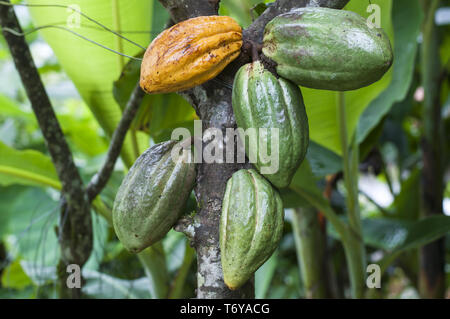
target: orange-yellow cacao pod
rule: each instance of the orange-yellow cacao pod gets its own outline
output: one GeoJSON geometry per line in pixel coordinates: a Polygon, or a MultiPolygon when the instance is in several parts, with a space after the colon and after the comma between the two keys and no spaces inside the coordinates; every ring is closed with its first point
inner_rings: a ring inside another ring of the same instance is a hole
{"type": "Polygon", "coordinates": [[[182,91],[201,84],[215,77],[232,61],[239,55],[242,44],[242,30],[235,20],[227,16],[200,16],[179,23],[164,31],[155,38],[146,50],[141,67],[140,85],[146,93],[164,93],[182,91]]]}

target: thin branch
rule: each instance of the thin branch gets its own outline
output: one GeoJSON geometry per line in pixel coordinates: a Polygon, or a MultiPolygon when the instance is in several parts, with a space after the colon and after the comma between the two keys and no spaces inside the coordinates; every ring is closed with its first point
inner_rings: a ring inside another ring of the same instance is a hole
{"type": "Polygon", "coordinates": [[[6,28],[3,29],[4,32],[9,32],[17,36],[25,36],[33,33],[40,30],[45,29],[52,28],[61,30],[72,33],[74,35],[82,39],[100,47],[114,53],[127,58],[135,60],[142,61],[142,59],[131,56],[115,50],[108,47],[100,43],[86,37],[70,29],[65,27],[52,24],[53,25],[45,25],[39,26],[28,31],[27,32],[19,33],[14,30],[13,30],[6,28]]]}
{"type": "Polygon", "coordinates": [[[87,187],[86,191],[90,202],[100,193],[107,183],[113,171],[116,162],[120,154],[125,137],[135,116],[144,96],[144,93],[140,87],[139,83],[138,83],[132,93],[118,125],[113,134],[105,161],[99,172],[93,176],[87,187]]]}
{"type": "Polygon", "coordinates": [[[169,12],[174,22],[177,23],[181,21],[199,16],[217,15],[219,2],[218,0],[160,0],[160,2],[169,12]]]}
{"type": "Polygon", "coordinates": [[[194,220],[191,216],[186,216],[179,219],[174,227],[174,231],[180,232],[186,235],[187,238],[191,241],[193,241],[195,237],[195,233],[194,220]]]}

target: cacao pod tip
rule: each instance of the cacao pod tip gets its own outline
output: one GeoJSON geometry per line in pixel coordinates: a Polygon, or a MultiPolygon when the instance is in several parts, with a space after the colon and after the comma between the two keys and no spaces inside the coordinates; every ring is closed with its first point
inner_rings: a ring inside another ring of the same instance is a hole
{"type": "Polygon", "coordinates": [[[225,284],[228,288],[229,289],[234,291],[235,290],[236,290],[242,286],[243,285],[238,286],[240,285],[234,285],[230,283],[226,280],[224,279],[225,284]]]}

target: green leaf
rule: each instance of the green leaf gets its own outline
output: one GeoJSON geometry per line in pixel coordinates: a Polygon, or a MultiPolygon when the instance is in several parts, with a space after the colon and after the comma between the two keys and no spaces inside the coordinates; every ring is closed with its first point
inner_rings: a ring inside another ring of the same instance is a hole
{"type": "MultiPolygon", "coordinates": [[[[133,90],[138,82],[140,74],[141,62],[136,60],[130,60],[124,67],[121,73],[119,78],[113,83],[113,95],[116,101],[123,111],[124,107],[125,108],[133,90]]],[[[136,55],[136,57],[142,58],[144,54],[143,51],[136,55]]]]}
{"type": "Polygon", "coordinates": [[[107,299],[147,299],[151,297],[149,288],[150,286],[149,278],[141,278],[133,280],[127,280],[116,278],[106,274],[91,270],[83,270],[83,277],[86,281],[82,288],[83,292],[84,293],[94,298],[107,299]]]}
{"type": "MultiPolygon", "coordinates": [[[[149,289],[150,285],[148,278],[141,278],[133,280],[126,280],[113,277],[104,273],[88,269],[83,269],[82,274],[85,281],[82,286],[82,291],[87,295],[94,298],[109,299],[145,299],[151,297],[149,289]]],[[[56,280],[56,267],[52,266],[44,266],[37,263],[32,264],[27,262],[21,262],[22,267],[28,277],[30,277],[36,285],[42,285],[56,280]]]]}
{"type": "Polygon", "coordinates": [[[91,211],[92,222],[93,226],[93,249],[91,254],[83,269],[88,269],[95,270],[99,269],[101,262],[102,264],[103,259],[107,252],[106,247],[110,235],[111,225],[105,219],[91,211]]]}
{"type": "Polygon", "coordinates": [[[2,274],[1,279],[2,288],[12,288],[21,290],[33,283],[23,270],[21,266],[19,261],[16,260],[7,267],[4,270],[2,274]]]}
{"type": "MultiPolygon", "coordinates": [[[[45,39],[49,43],[63,68],[74,83],[83,98],[106,133],[111,136],[121,117],[121,111],[119,105],[115,102],[112,92],[113,82],[118,78],[127,59],[108,51],[63,30],[57,29],[46,29],[41,31],[45,39]]],[[[146,48],[150,41],[150,31],[152,23],[152,16],[153,0],[146,1],[136,0],[99,0],[95,1],[87,0],[60,0],[58,5],[78,5],[82,12],[112,29],[118,29],[127,31],[124,35],[146,48]],[[140,31],[130,33],[129,31],[140,31]]],[[[105,46],[132,56],[141,51],[142,49],[123,40],[115,35],[100,28],[85,18],[81,18],[81,26],[72,30],[105,46]]],[[[65,23],[77,14],[72,11],[62,8],[48,7],[35,7],[30,10],[36,26],[65,23]]],[[[122,153],[122,157],[127,165],[131,165],[135,159],[130,136],[127,136],[122,153]]],[[[54,0],[29,0],[29,4],[55,4],[54,0]]]]}
{"type": "Polygon", "coordinates": [[[67,100],[64,107],[67,109],[67,113],[58,115],[57,117],[59,121],[65,136],[70,144],[74,149],[83,153],[90,157],[96,156],[104,153],[107,151],[108,145],[102,133],[97,121],[93,118],[85,104],[77,100],[67,100]]]}
{"type": "MultiPolygon", "coordinates": [[[[331,91],[318,90],[302,88],[302,91],[309,120],[310,132],[310,138],[317,143],[331,150],[339,155],[341,154],[337,116],[337,109],[336,93],[331,91]]],[[[350,140],[356,128],[360,116],[364,110],[390,83],[392,72],[392,67],[381,80],[367,87],[345,93],[346,100],[348,137],[350,140]]],[[[380,5],[381,11],[381,25],[393,43],[393,37],[391,19],[391,10],[392,0],[378,0],[371,3],[380,5]]],[[[368,1],[350,1],[345,9],[353,11],[364,17],[368,17],[370,15],[366,12],[368,1]]]]}
{"type": "MultiPolygon", "coordinates": [[[[139,109],[133,124],[134,129],[138,130],[142,133],[149,133],[156,143],[162,142],[171,138],[171,133],[175,128],[182,127],[193,129],[193,120],[197,118],[194,110],[187,101],[179,95],[174,93],[168,94],[160,94],[146,95],[139,109]]],[[[123,109],[124,108],[140,75],[140,64],[135,61],[130,61],[125,67],[119,80],[114,82],[114,97],[123,109]]]]}
{"type": "Polygon", "coordinates": [[[16,150],[0,142],[0,185],[6,186],[7,185],[17,184],[39,186],[49,186],[57,189],[61,188],[55,169],[49,157],[35,150],[16,150]]]}
{"type": "Polygon", "coordinates": [[[40,264],[51,265],[57,262],[59,254],[59,247],[57,238],[54,229],[58,219],[59,213],[58,209],[59,205],[58,201],[54,199],[41,188],[20,186],[10,186],[5,188],[1,188],[0,195],[0,210],[2,213],[2,222],[6,223],[1,235],[7,245],[9,253],[15,258],[21,258],[22,261],[28,261],[32,263],[39,261],[40,264]]]}
{"type": "Polygon", "coordinates": [[[255,299],[262,299],[266,298],[271,283],[278,263],[278,249],[255,273],[255,299]]]}
{"type": "Polygon", "coordinates": [[[168,268],[168,272],[175,272],[181,265],[183,261],[183,257],[185,253],[185,246],[186,237],[182,233],[174,231],[172,228],[167,234],[162,241],[163,246],[166,254],[166,261],[168,268]]]}
{"type": "Polygon", "coordinates": [[[267,4],[263,3],[258,3],[258,4],[251,8],[252,14],[254,19],[255,19],[261,15],[267,8],[268,7],[267,4]]]}
{"type": "Polygon", "coordinates": [[[6,289],[4,289],[0,290],[0,299],[31,299],[36,298],[35,294],[34,293],[34,288],[30,286],[22,290],[6,289]]]}
{"type": "Polygon", "coordinates": [[[309,145],[306,157],[311,167],[312,173],[317,177],[323,177],[330,174],[334,174],[342,170],[342,160],[340,156],[326,148],[316,143],[311,141],[309,145]]]}
{"type": "Polygon", "coordinates": [[[416,220],[419,218],[420,210],[420,169],[416,169],[410,173],[412,174],[402,183],[400,193],[396,196],[392,205],[395,211],[393,217],[398,218],[404,220],[416,220]]]}
{"type": "Polygon", "coordinates": [[[370,104],[361,117],[357,130],[357,134],[358,142],[361,143],[387,113],[395,103],[403,100],[408,92],[412,79],[417,49],[417,39],[420,33],[422,15],[422,11],[418,1],[400,0],[393,1],[393,25],[395,38],[393,71],[392,80],[388,88],[374,100],[370,104]]]}
{"type": "Polygon", "coordinates": [[[163,31],[167,23],[169,22],[170,16],[168,12],[162,5],[159,1],[153,1],[153,7],[152,28],[152,39],[156,37],[159,33],[163,31]]]}
{"type": "Polygon", "coordinates": [[[279,190],[282,197],[285,208],[291,208],[308,205],[309,200],[302,195],[304,192],[309,193],[316,198],[321,198],[322,196],[321,192],[317,185],[317,180],[311,171],[311,167],[308,160],[305,159],[295,174],[289,188],[279,190]]]}
{"type": "Polygon", "coordinates": [[[1,94],[0,95],[0,116],[3,117],[11,116],[12,117],[21,117],[29,119],[33,119],[33,115],[30,113],[21,110],[15,102],[6,96],[1,94]]]}
{"type": "Polygon", "coordinates": [[[168,295],[168,299],[176,299],[189,297],[192,292],[186,292],[190,290],[190,286],[187,282],[187,278],[190,272],[193,262],[195,258],[195,250],[190,245],[188,240],[185,240],[185,251],[182,262],[178,270],[176,275],[171,284],[171,288],[168,295]]]}
{"type": "Polygon", "coordinates": [[[273,0],[267,0],[263,1],[259,0],[244,0],[246,1],[238,0],[222,0],[220,2],[219,15],[225,15],[230,16],[233,18],[244,28],[248,26],[252,23],[252,18],[255,18],[262,13],[266,3],[273,2],[273,0]],[[252,11],[254,11],[258,14],[252,16],[252,11]]]}
{"type": "Polygon", "coordinates": [[[364,241],[367,245],[392,252],[398,252],[423,246],[445,235],[450,233],[450,216],[433,216],[417,221],[403,221],[386,218],[369,218],[362,221],[363,227],[364,241]]]}
{"type": "MultiPolygon", "coordinates": [[[[57,117],[65,135],[72,147],[81,152],[90,156],[95,156],[105,152],[107,149],[107,144],[102,134],[101,129],[96,121],[87,107],[81,100],[66,100],[63,106],[57,110],[57,117]]],[[[25,128],[28,134],[32,134],[38,127],[36,119],[34,115],[31,111],[23,111],[15,102],[0,94],[0,118],[7,118],[11,117],[23,121],[28,125],[25,128]]]]}
{"type": "Polygon", "coordinates": [[[54,266],[43,265],[37,262],[30,262],[22,260],[20,263],[23,270],[26,274],[32,281],[36,286],[41,286],[47,283],[51,283],[57,280],[56,267],[54,266]]]}
{"type": "Polygon", "coordinates": [[[321,189],[317,186],[318,179],[312,172],[308,159],[305,159],[294,176],[289,188],[280,190],[284,205],[285,208],[291,208],[303,206],[313,206],[319,211],[332,211],[330,204],[324,197],[321,189]]]}

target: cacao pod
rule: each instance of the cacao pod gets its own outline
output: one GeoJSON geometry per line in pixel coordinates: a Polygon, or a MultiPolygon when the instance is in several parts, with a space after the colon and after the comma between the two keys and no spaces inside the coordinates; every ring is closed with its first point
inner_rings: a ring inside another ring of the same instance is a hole
{"type": "Polygon", "coordinates": [[[115,199],[113,209],[113,225],[118,238],[129,251],[136,253],[142,250],[163,238],[166,233],[170,230],[179,218],[193,188],[195,179],[195,164],[190,159],[190,151],[186,150],[176,159],[172,158],[171,151],[175,146],[179,147],[181,144],[171,140],[153,146],[143,153],[135,162],[122,182],[115,199]]]}
{"type": "Polygon", "coordinates": [[[278,191],[265,179],[253,169],[247,170],[242,169],[234,173],[227,183],[226,191],[224,196],[220,224],[220,242],[221,260],[225,284],[231,289],[236,289],[243,285],[262,264],[270,257],[277,247],[283,233],[284,213],[282,201],[278,191]]]}
{"type": "Polygon", "coordinates": [[[307,116],[301,92],[298,86],[283,78],[276,78],[270,71],[266,70],[261,62],[257,61],[245,65],[240,68],[235,77],[232,94],[232,104],[237,125],[245,131],[239,130],[240,141],[245,142],[245,149],[248,157],[262,175],[280,189],[289,185],[293,176],[303,160],[305,156],[309,142],[309,129],[307,116]],[[275,155],[273,159],[278,163],[268,163],[268,154],[275,155]],[[278,138],[274,133],[271,129],[278,129],[278,138]],[[278,170],[267,171],[270,165],[278,170]],[[245,136],[249,136],[249,142],[245,141],[245,136]],[[249,129],[256,129],[253,134],[249,129]],[[267,129],[265,133],[260,129],[267,129]]]}
{"type": "Polygon", "coordinates": [[[164,31],[154,39],[145,52],[141,67],[140,86],[146,93],[164,93],[182,91],[201,84],[215,77],[232,61],[239,55],[242,44],[242,29],[232,17],[222,16],[200,16],[179,23],[164,31]]]}
{"type": "Polygon", "coordinates": [[[340,91],[353,90],[369,85],[379,80],[391,66],[393,59],[393,54],[389,39],[381,28],[369,28],[367,21],[356,13],[348,11],[316,7],[296,9],[276,17],[266,25],[264,33],[263,48],[263,53],[277,63],[277,73],[281,76],[294,82],[299,85],[311,88],[340,91]]]}

